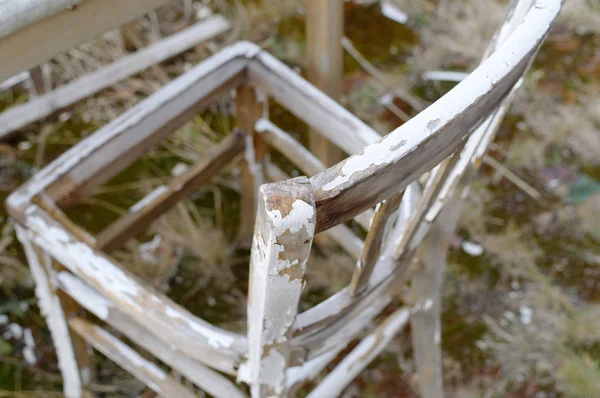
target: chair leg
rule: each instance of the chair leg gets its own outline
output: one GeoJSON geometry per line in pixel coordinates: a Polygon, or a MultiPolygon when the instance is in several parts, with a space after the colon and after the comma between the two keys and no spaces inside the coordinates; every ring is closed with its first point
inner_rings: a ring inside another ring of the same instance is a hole
{"type": "Polygon", "coordinates": [[[300,297],[304,284],[304,274],[314,235],[316,212],[310,181],[305,176],[277,183],[260,186],[258,197],[258,209],[251,256],[248,314],[248,330],[249,358],[240,378],[250,384],[252,397],[284,397],[288,395],[286,384],[286,373],[289,363],[290,348],[288,343],[296,318],[300,297]]]}
{"type": "Polygon", "coordinates": [[[423,243],[422,267],[413,276],[411,283],[411,297],[414,301],[415,310],[411,318],[412,341],[420,391],[422,398],[443,398],[443,385],[441,339],[441,293],[446,265],[446,255],[445,248],[441,247],[431,235],[436,235],[436,230],[431,230],[429,236],[423,243]]]}
{"type": "Polygon", "coordinates": [[[54,271],[51,258],[32,242],[23,228],[17,225],[17,235],[24,248],[36,286],[35,290],[40,309],[50,331],[56,351],[59,365],[63,379],[63,390],[66,398],[82,398],[84,388],[88,386],[92,379],[93,371],[93,353],[90,347],[78,336],[70,332],[66,317],[80,312],[80,307],[75,301],[58,291],[53,278],[54,271]]]}
{"type": "Polygon", "coordinates": [[[259,95],[253,87],[246,85],[242,85],[236,91],[235,105],[236,109],[236,125],[248,135],[245,154],[241,162],[241,174],[242,202],[239,239],[242,246],[250,247],[255,221],[258,188],[264,181],[263,165],[268,149],[266,143],[255,130],[255,125],[258,119],[263,116],[266,105],[260,101],[259,95]]]}
{"type": "Polygon", "coordinates": [[[440,398],[444,397],[441,340],[441,305],[442,291],[447,263],[447,255],[451,240],[454,235],[462,203],[457,198],[455,193],[450,199],[447,205],[434,222],[420,249],[420,256],[424,265],[415,273],[411,282],[411,295],[418,309],[411,318],[412,341],[419,382],[420,393],[423,398],[440,398]]]}

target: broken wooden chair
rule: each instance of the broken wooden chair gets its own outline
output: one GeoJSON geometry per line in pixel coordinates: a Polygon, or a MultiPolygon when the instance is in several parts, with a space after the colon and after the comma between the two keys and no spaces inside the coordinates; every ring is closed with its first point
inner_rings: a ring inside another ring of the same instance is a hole
{"type": "Polygon", "coordinates": [[[92,365],[91,345],[164,397],[193,397],[195,392],[174,379],[165,368],[173,370],[215,397],[241,397],[245,395],[226,375],[248,384],[253,397],[288,396],[306,380],[320,379],[308,397],[336,397],[368,363],[376,357],[410,318],[422,397],[443,397],[440,340],[440,292],[446,253],[466,190],[516,90],[561,7],[562,0],[515,0],[481,65],[451,91],[401,127],[383,137],[256,45],[244,42],[231,46],[203,62],[72,148],[8,198],[9,213],[18,223],[18,237],[24,245],[37,286],[36,293],[54,339],[67,397],[79,397],[90,380],[92,365]],[[110,254],[241,153],[244,218],[241,228],[254,233],[250,269],[247,336],[224,330],[196,317],[125,270],[110,254]],[[237,130],[211,149],[195,165],[146,196],[117,221],[93,237],[68,218],[63,211],[84,198],[217,99],[234,89],[237,130]],[[297,313],[305,274],[308,256],[314,236],[320,232],[328,234],[359,261],[349,286],[305,312],[297,313]],[[272,98],[351,156],[327,170],[309,151],[267,118],[265,99],[272,98]],[[389,303],[399,283],[411,280],[411,301],[390,314],[366,336],[361,335],[389,303]],[[283,154],[308,176],[290,179],[268,158],[270,149],[283,154]],[[369,231],[363,242],[344,223],[354,218],[369,231]],[[359,337],[360,341],[323,377],[324,369],[359,337]],[[136,346],[155,356],[157,363],[137,353],[136,346]],[[97,317],[99,322],[86,320],[85,310],[97,317]],[[102,323],[133,343],[128,345],[102,323]],[[285,180],[261,185],[264,178],[285,180]]]}
{"type": "MultiPolygon", "coordinates": [[[[30,78],[30,72],[41,75],[40,65],[56,55],[115,28],[164,4],[166,0],[144,0],[110,1],[110,5],[104,0],[34,0],[27,2],[10,1],[0,4],[0,52],[2,56],[0,67],[0,92],[30,78]]],[[[183,30],[136,51],[52,90],[36,80],[39,92],[27,102],[10,108],[0,114],[0,140],[7,139],[20,129],[68,107],[152,66],[168,59],[228,30],[231,24],[223,17],[215,14],[183,30]]]]}

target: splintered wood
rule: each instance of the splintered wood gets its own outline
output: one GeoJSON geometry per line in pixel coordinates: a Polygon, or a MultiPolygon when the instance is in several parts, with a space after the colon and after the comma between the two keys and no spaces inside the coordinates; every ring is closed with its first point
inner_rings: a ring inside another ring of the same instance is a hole
{"type": "MultiPolygon", "coordinates": [[[[37,287],[36,293],[53,338],[67,398],[80,398],[93,373],[88,346],[93,346],[161,396],[191,396],[195,394],[162,368],[169,367],[195,386],[218,398],[246,396],[229,378],[248,384],[252,398],[292,396],[305,382],[318,380],[308,397],[338,397],[353,380],[410,321],[420,394],[425,398],[443,398],[441,335],[441,296],[448,244],[454,233],[464,196],[506,111],[562,5],[562,0],[522,0],[512,2],[508,17],[492,41],[481,65],[438,101],[395,130],[383,137],[318,89],[253,43],[241,42],[223,50],[191,69],[63,154],[7,199],[9,214],[18,222],[18,239],[23,243],[37,287]],[[215,175],[230,162],[240,165],[240,195],[243,201],[239,245],[252,240],[246,334],[238,334],[215,326],[195,316],[131,274],[109,254],[142,231],[150,223],[215,175]],[[236,130],[204,153],[200,160],[172,180],[154,189],[109,227],[94,237],[67,217],[65,209],[76,204],[222,96],[234,92],[236,130]],[[307,264],[312,246],[321,231],[358,261],[349,285],[303,313],[298,311],[307,267],[320,267],[318,262],[307,264]],[[331,167],[267,118],[266,103],[274,100],[351,157],[331,167]],[[290,178],[269,155],[272,151],[289,159],[306,177],[290,178]],[[405,307],[389,311],[400,284],[411,282],[405,307]],[[91,323],[84,317],[87,311],[112,329],[91,323]],[[132,342],[131,346],[106,330],[114,330],[132,342]],[[375,322],[384,310],[388,316],[375,328],[375,322]],[[137,346],[150,355],[137,354],[137,346]],[[357,225],[343,225],[353,219],[357,225]]],[[[96,0],[87,0],[78,6],[97,7],[96,0]]],[[[59,10],[49,19],[62,16],[59,10]]],[[[111,16],[103,10],[101,19],[111,16]]]]}

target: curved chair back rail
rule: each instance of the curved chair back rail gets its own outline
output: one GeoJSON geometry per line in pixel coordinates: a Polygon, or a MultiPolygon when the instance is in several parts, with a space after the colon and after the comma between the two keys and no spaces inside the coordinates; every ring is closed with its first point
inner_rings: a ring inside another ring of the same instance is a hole
{"type": "MultiPolygon", "coordinates": [[[[53,288],[43,297],[48,308],[53,308],[52,289],[60,289],[126,337],[134,333],[143,336],[138,344],[215,396],[243,396],[234,385],[209,367],[247,382],[254,396],[282,396],[304,380],[317,376],[390,302],[394,287],[411,277],[414,255],[436,220],[464,191],[525,73],[563,3],[561,0],[514,0],[481,65],[451,91],[407,123],[383,137],[256,45],[244,42],[225,49],[175,80],[56,159],[6,200],[9,213],[19,224],[19,235],[33,268],[36,263],[59,277],[49,278],[37,271],[36,283],[53,288]],[[221,329],[191,314],[126,271],[107,252],[118,248],[224,166],[243,153],[242,165],[249,200],[258,207],[251,258],[247,337],[221,329]],[[168,184],[158,187],[130,209],[129,212],[95,237],[73,224],[62,211],[91,193],[222,95],[237,88],[236,107],[239,130],[207,152],[203,159],[168,184]],[[297,313],[309,253],[315,233],[325,232],[359,261],[349,286],[311,309],[297,313]],[[284,106],[351,156],[328,169],[263,114],[261,100],[266,95],[284,106]],[[285,174],[263,156],[268,146],[291,158],[309,176],[263,185],[263,173],[283,178],[285,174]],[[369,230],[364,243],[342,223],[353,218],[369,230]],[[172,347],[171,353],[157,348],[161,344],[172,347]],[[206,374],[206,380],[185,374],[206,374]]],[[[310,396],[336,396],[418,309],[401,308],[343,360],[340,366],[356,366],[352,373],[337,367],[310,396]]],[[[72,329],[124,367],[131,366],[125,354],[114,351],[121,345],[113,337],[78,318],[70,323],[72,329]]],[[[53,337],[60,347],[68,346],[68,338],[58,337],[70,324],[66,320],[54,320],[53,337]]],[[[74,392],[81,378],[65,375],[66,370],[76,368],[69,355],[61,355],[65,377],[74,392]]],[[[152,385],[151,364],[130,371],[152,385]]],[[[170,380],[156,389],[173,391],[179,388],[170,380]]]]}

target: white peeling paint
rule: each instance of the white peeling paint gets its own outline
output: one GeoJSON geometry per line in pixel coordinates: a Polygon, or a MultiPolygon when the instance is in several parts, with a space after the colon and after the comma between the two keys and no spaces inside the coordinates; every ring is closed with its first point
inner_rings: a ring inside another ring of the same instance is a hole
{"type": "Polygon", "coordinates": [[[223,333],[218,330],[214,330],[207,328],[202,325],[198,324],[197,320],[191,318],[186,314],[179,311],[170,306],[166,306],[166,315],[170,317],[184,322],[193,330],[201,334],[207,338],[209,345],[215,348],[227,348],[232,346],[235,341],[234,337],[223,333]]]}
{"type": "Polygon", "coordinates": [[[79,372],[74,352],[64,314],[58,298],[50,289],[49,282],[44,269],[36,253],[25,229],[18,225],[16,227],[17,236],[24,248],[32,274],[36,282],[36,286],[35,290],[41,312],[44,317],[51,332],[58,359],[58,363],[63,379],[63,390],[67,398],[81,398],[82,390],[81,381],[79,377],[79,372]]]}
{"type": "Polygon", "coordinates": [[[160,185],[135,204],[128,210],[131,212],[139,212],[148,205],[152,203],[152,202],[163,194],[169,191],[166,185],[160,185]]]}
{"type": "Polygon", "coordinates": [[[113,304],[79,279],[68,272],[62,271],[57,274],[56,278],[61,288],[68,294],[79,302],[89,311],[101,320],[107,320],[108,317],[113,304]]]}

